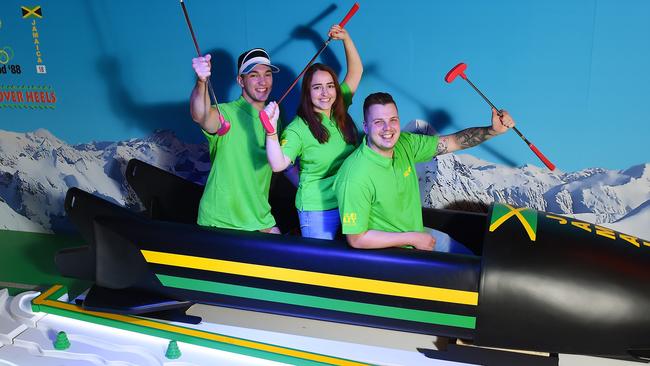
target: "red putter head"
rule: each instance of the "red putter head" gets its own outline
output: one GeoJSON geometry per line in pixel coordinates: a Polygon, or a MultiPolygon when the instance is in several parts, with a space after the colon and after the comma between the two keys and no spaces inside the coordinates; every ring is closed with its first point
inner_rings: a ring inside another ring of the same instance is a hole
{"type": "Polygon", "coordinates": [[[218,136],[222,136],[226,134],[230,129],[230,123],[227,121],[225,119],[222,114],[219,114],[219,117],[221,125],[219,129],[217,130],[217,134],[218,136]]]}
{"type": "Polygon", "coordinates": [[[455,66],[446,74],[445,79],[446,83],[452,83],[457,76],[461,76],[463,79],[467,79],[466,74],[465,76],[464,72],[468,66],[464,63],[460,63],[455,66]]]}

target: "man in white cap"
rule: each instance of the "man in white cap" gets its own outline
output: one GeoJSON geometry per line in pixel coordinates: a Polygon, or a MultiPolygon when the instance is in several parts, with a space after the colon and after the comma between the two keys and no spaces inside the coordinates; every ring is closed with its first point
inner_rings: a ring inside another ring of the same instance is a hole
{"type": "Polygon", "coordinates": [[[259,111],[263,109],[271,91],[273,82],[273,73],[280,71],[276,66],[272,65],[268,54],[264,49],[254,48],[241,54],[238,59],[238,72],[237,81],[242,90],[241,97],[232,102],[219,104],[222,120],[209,98],[207,81],[211,74],[210,55],[194,58],[193,67],[198,78],[190,98],[190,109],[193,120],[200,125],[209,143],[210,158],[212,165],[200,203],[197,223],[198,225],[273,233],[279,233],[268,200],[270,183],[272,172],[267,160],[265,146],[266,133],[259,118],[259,111]],[[230,122],[230,129],[226,134],[217,133],[223,125],[223,120],[230,122]]]}

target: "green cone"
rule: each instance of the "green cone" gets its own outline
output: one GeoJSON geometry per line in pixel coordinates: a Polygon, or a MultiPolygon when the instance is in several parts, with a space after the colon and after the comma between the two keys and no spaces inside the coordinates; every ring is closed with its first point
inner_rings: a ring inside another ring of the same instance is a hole
{"type": "Polygon", "coordinates": [[[66,333],[63,331],[61,331],[57,333],[56,339],[54,343],[54,348],[57,350],[65,350],[69,348],[70,346],[70,342],[68,338],[66,333]]]}
{"type": "Polygon", "coordinates": [[[181,356],[181,352],[177,344],[177,341],[173,340],[171,341],[170,341],[166,351],[165,356],[168,359],[177,359],[181,356]]]}

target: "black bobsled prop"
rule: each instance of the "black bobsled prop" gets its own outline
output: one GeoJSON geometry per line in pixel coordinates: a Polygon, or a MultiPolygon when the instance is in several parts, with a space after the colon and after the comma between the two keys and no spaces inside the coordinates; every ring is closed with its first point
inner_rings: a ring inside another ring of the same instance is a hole
{"type": "MultiPolygon", "coordinates": [[[[354,250],[342,240],[315,240],[292,235],[278,235],[201,227],[194,224],[202,187],[134,159],[127,165],[126,178],[147,208],[143,216],[78,189],[69,189],[65,210],[89,246],[59,252],[55,260],[62,274],[95,281],[82,303],[85,309],[182,319],[184,310],[194,302],[345,323],[472,340],[475,345],[558,353],[582,354],[648,361],[650,353],[650,242],[582,221],[530,209],[494,203],[487,214],[423,208],[424,225],[446,232],[472,250],[476,255],[461,255],[396,248],[381,250],[354,250]]],[[[291,202],[274,216],[286,218],[284,232],[291,225],[291,202]]]]}

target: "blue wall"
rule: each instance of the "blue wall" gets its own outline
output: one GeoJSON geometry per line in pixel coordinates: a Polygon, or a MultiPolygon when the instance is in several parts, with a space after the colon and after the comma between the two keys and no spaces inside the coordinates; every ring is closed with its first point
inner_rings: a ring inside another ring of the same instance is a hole
{"type": "MultiPolygon", "coordinates": [[[[465,0],[452,3],[444,1],[359,1],[361,8],[347,26],[361,53],[366,71],[350,114],[360,124],[362,99],[372,91],[390,91],[397,100],[403,124],[414,118],[430,120],[441,133],[451,133],[463,128],[488,123],[489,107],[460,79],[449,85],[442,80],[447,70],[462,60],[469,65],[467,75],[495,104],[512,112],[521,130],[562,170],[569,171],[590,167],[623,168],[650,160],[646,141],[650,136],[648,90],[650,83],[650,1],[589,0],[529,2],[505,0],[487,2],[465,0]]],[[[44,128],[71,144],[95,140],[117,140],[148,135],[155,129],[169,128],[188,141],[201,141],[201,134],[189,117],[187,102],[194,78],[190,62],[195,53],[178,1],[74,0],[64,1],[45,0],[27,4],[23,1],[3,0],[0,6],[0,49],[8,46],[15,52],[8,64],[21,65],[22,74],[0,74],[0,85],[47,85],[55,89],[57,100],[54,110],[0,108],[0,129],[21,132],[44,128]],[[34,39],[31,29],[34,19],[38,28],[41,54],[48,73],[37,75],[34,39]],[[42,6],[42,18],[22,19],[20,6],[42,6]]],[[[274,95],[278,98],[319,47],[330,25],[339,22],[353,2],[295,1],[230,1],[187,0],[187,6],[201,47],[216,57],[213,79],[220,101],[236,98],[239,92],[234,76],[236,57],[242,50],[258,46],[265,47],[282,70],[275,82],[274,95]]],[[[542,165],[513,132],[468,152],[481,158],[514,166],[528,163],[542,165]]],[[[335,41],[320,59],[339,70],[344,68],[343,46],[335,41]]],[[[297,89],[286,103],[286,113],[293,115],[297,89]]]]}

